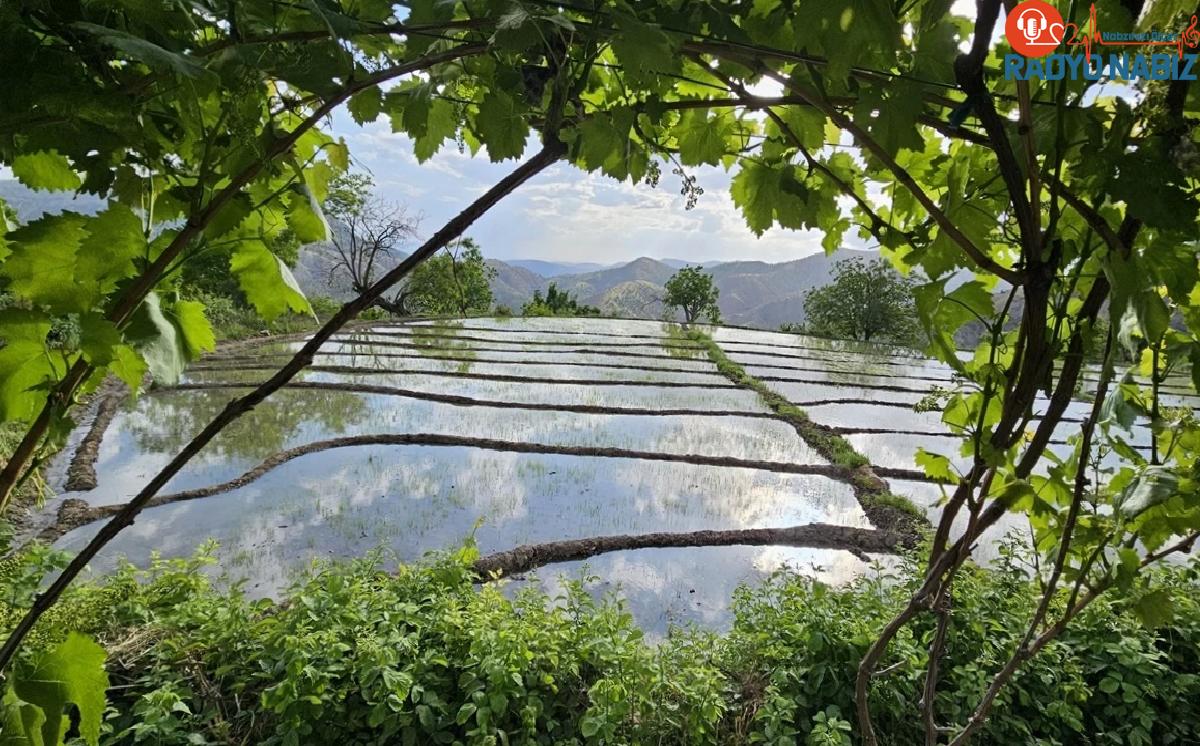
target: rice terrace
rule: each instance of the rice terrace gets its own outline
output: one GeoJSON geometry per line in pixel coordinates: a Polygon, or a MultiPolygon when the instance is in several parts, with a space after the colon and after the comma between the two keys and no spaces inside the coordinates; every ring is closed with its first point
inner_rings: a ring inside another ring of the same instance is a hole
{"type": "Polygon", "coordinates": [[[1200,742],[1200,90],[1200,9],[1195,0],[801,0],[2,0],[0,29],[0,746],[388,745],[1183,746],[1200,742]]]}

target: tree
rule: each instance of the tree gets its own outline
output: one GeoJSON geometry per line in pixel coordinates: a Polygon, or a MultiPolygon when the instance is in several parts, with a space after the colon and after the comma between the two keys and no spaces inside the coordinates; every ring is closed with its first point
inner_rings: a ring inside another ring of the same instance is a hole
{"type": "Polygon", "coordinates": [[[667,309],[678,309],[683,312],[685,323],[690,324],[703,316],[707,317],[711,323],[719,323],[721,319],[720,311],[717,302],[719,291],[714,282],[712,275],[703,271],[699,266],[689,267],[678,270],[665,284],[666,293],[663,302],[667,309]]]}
{"type": "Polygon", "coordinates": [[[551,282],[544,297],[539,290],[535,290],[532,299],[524,304],[521,311],[522,315],[527,317],[550,316],[600,316],[600,308],[579,304],[576,298],[568,291],[559,290],[555,282],[551,282]]]}
{"type": "MultiPolygon", "coordinates": [[[[332,179],[323,207],[325,214],[336,223],[329,237],[338,254],[338,260],[330,269],[330,285],[338,273],[346,275],[353,293],[360,294],[372,285],[380,268],[394,264],[399,246],[416,236],[417,220],[408,216],[403,208],[381,199],[373,194],[373,181],[368,174],[346,173],[332,179]]],[[[382,298],[376,304],[393,314],[402,315],[408,313],[401,296],[397,295],[393,300],[382,298]]]]}
{"type": "Polygon", "coordinates": [[[808,291],[804,301],[807,330],[815,335],[866,341],[884,340],[905,344],[915,341],[919,326],[912,289],[915,283],[903,277],[884,261],[879,259],[868,262],[860,257],[836,262],[833,283],[808,291]]]}
{"type": "Polygon", "coordinates": [[[493,297],[489,282],[498,274],[495,269],[487,265],[479,246],[473,239],[468,237],[447,248],[415,269],[407,283],[397,295],[402,306],[414,312],[432,315],[465,315],[483,313],[490,309],[493,297]]]}

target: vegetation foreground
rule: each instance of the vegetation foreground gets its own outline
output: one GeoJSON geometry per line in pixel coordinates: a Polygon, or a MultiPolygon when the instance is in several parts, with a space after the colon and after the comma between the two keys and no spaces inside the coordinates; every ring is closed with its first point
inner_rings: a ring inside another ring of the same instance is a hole
{"type": "MultiPolygon", "coordinates": [[[[477,584],[470,565],[477,552],[471,547],[393,571],[379,556],[347,564],[317,566],[277,604],[214,590],[202,569],[211,559],[161,561],[145,573],[128,567],[103,583],[77,585],[34,633],[34,648],[44,651],[80,644],[84,633],[101,641],[109,654],[110,700],[102,718],[82,705],[73,729],[99,729],[102,743],[204,744],[209,743],[320,744],[695,743],[850,744],[855,670],[865,648],[920,580],[915,559],[840,589],[785,573],[758,589],[744,588],[735,599],[735,622],[727,634],[680,629],[661,642],[647,641],[615,597],[594,598],[579,580],[569,583],[562,598],[477,584]]],[[[1187,744],[1200,735],[1200,562],[1154,571],[1154,593],[1177,613],[1148,627],[1134,604],[1110,595],[1090,608],[1006,687],[979,739],[980,744],[1187,744]]],[[[966,717],[988,674],[1022,632],[1036,596],[1022,557],[1008,552],[997,568],[965,571],[953,588],[955,614],[937,707],[950,716],[966,717]]],[[[911,716],[922,686],[922,665],[934,625],[923,623],[898,639],[873,687],[881,740],[892,745],[919,743],[921,724],[911,716]]],[[[52,551],[4,566],[5,586],[30,592],[38,574],[56,561],[52,551]]],[[[2,613],[6,625],[21,611],[8,598],[2,613]]]]}

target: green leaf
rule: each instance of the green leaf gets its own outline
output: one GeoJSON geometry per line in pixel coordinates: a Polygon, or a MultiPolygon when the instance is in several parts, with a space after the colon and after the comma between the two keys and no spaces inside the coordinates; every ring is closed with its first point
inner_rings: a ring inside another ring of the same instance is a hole
{"type": "Polygon", "coordinates": [[[145,64],[152,69],[170,71],[188,78],[198,79],[208,77],[215,79],[215,74],[207,70],[194,59],[188,56],[170,51],[141,37],[120,30],[85,22],[75,22],[74,27],[92,34],[108,45],[127,54],[128,56],[145,64]]]}
{"type": "Polygon", "coordinates": [[[487,147],[491,161],[496,162],[511,158],[519,157],[524,151],[529,128],[513,99],[502,91],[492,90],[484,98],[475,119],[475,129],[481,140],[487,147]]]}
{"type": "Polygon", "coordinates": [[[710,118],[704,109],[693,109],[685,112],[675,133],[679,145],[680,159],[684,165],[719,164],[728,149],[727,139],[733,134],[733,123],[728,117],[719,114],[710,118]]]}
{"type": "Polygon", "coordinates": [[[98,313],[89,313],[80,317],[80,349],[85,361],[96,367],[105,367],[114,360],[116,355],[116,349],[124,343],[121,333],[114,323],[108,320],[98,313]]]}
{"type": "Polygon", "coordinates": [[[139,352],[153,379],[158,383],[171,384],[177,382],[188,361],[187,348],[177,328],[164,313],[158,293],[151,292],[134,314],[126,328],[126,336],[139,352]]]}
{"type": "Polygon", "coordinates": [[[932,479],[939,482],[952,482],[956,480],[951,461],[946,456],[929,452],[922,448],[918,448],[914,458],[915,463],[932,479]]]}
{"type": "Polygon", "coordinates": [[[1148,289],[1134,296],[1134,307],[1139,325],[1146,340],[1156,346],[1161,341],[1169,326],[1171,314],[1166,304],[1160,295],[1153,289],[1148,289]]]}
{"type": "Polygon", "coordinates": [[[110,201],[107,209],[87,221],[86,228],[88,233],[77,251],[75,267],[76,291],[80,296],[76,305],[81,310],[96,307],[115,289],[120,281],[134,275],[137,270],[133,260],[145,256],[147,244],[140,219],[125,205],[110,201]]]}
{"type": "Polygon", "coordinates": [[[606,174],[616,179],[623,180],[634,174],[644,174],[644,166],[635,165],[636,152],[629,136],[635,114],[628,107],[617,107],[608,112],[599,112],[581,122],[577,129],[576,154],[576,163],[589,171],[600,169],[606,174]]]}
{"type": "Polygon", "coordinates": [[[12,252],[0,268],[0,273],[12,280],[9,289],[35,306],[44,307],[58,314],[85,312],[99,305],[121,280],[136,273],[133,258],[145,252],[145,244],[138,218],[126,207],[112,202],[107,209],[93,218],[71,213],[45,216],[8,235],[12,252]]]}
{"type": "Polygon", "coordinates": [[[1134,480],[1117,496],[1116,503],[1119,510],[1129,516],[1134,517],[1178,494],[1179,477],[1167,467],[1159,466],[1148,466],[1138,474],[1134,480]]]}
{"type": "Polygon", "coordinates": [[[214,331],[205,314],[203,303],[195,301],[181,301],[176,303],[173,310],[175,321],[188,354],[189,359],[194,359],[200,356],[204,351],[214,351],[216,342],[214,331]]]}
{"type": "Polygon", "coordinates": [[[60,215],[46,216],[8,235],[12,252],[0,268],[0,272],[10,279],[9,290],[39,307],[45,307],[56,313],[86,310],[71,280],[75,277],[76,255],[86,235],[87,218],[73,213],[65,213],[60,215]]]}
{"type": "Polygon", "coordinates": [[[661,73],[673,74],[679,72],[681,64],[673,40],[657,27],[642,22],[628,15],[617,15],[616,22],[618,33],[611,40],[611,46],[622,68],[625,78],[633,85],[654,85],[661,73]]]}
{"type": "Polygon", "coordinates": [[[14,175],[19,181],[32,189],[58,191],[68,191],[77,189],[82,183],[65,156],[61,155],[54,149],[35,153],[19,155],[13,159],[11,166],[14,175]]]}
{"type": "Polygon", "coordinates": [[[578,134],[577,147],[577,164],[590,172],[602,168],[615,155],[619,155],[625,145],[626,141],[617,130],[608,114],[604,112],[589,117],[580,123],[577,129],[578,134]]]}
{"type": "Polygon", "coordinates": [[[425,134],[414,139],[414,153],[419,163],[424,163],[438,151],[445,140],[453,137],[458,129],[458,122],[453,104],[443,99],[438,98],[433,100],[430,105],[425,134]]]}
{"type": "Polygon", "coordinates": [[[45,341],[51,327],[50,318],[41,312],[18,309],[0,310],[0,337],[5,343],[0,349],[0,421],[28,421],[47,399],[42,389],[65,373],[65,367],[58,356],[51,356],[45,341]]]}
{"type": "Polygon", "coordinates": [[[1111,186],[1113,199],[1124,200],[1130,214],[1144,221],[1148,226],[1165,229],[1194,230],[1198,206],[1197,201],[1188,194],[1187,181],[1174,164],[1174,159],[1160,141],[1152,139],[1145,145],[1125,154],[1117,161],[1117,175],[1111,186]]]}
{"type": "Polygon", "coordinates": [[[1174,604],[1170,592],[1160,588],[1148,592],[1142,595],[1131,604],[1130,608],[1142,623],[1150,629],[1161,627],[1172,621],[1175,613],[1174,604]]]}
{"type": "Polygon", "coordinates": [[[768,166],[752,162],[746,164],[732,180],[731,192],[734,203],[741,209],[749,228],[757,235],[761,236],[772,225],[776,205],[781,196],[780,178],[779,171],[768,166]]]}
{"type": "Polygon", "coordinates": [[[230,258],[230,267],[247,299],[262,318],[269,321],[289,311],[312,315],[312,309],[289,268],[260,241],[248,240],[240,243],[230,258]]]}
{"type": "Polygon", "coordinates": [[[139,391],[148,368],[145,362],[132,346],[124,344],[114,349],[114,360],[108,365],[108,369],[125,383],[134,395],[139,391]]]}
{"type": "Polygon", "coordinates": [[[1114,387],[1107,395],[1101,407],[1100,418],[1101,423],[1108,425],[1115,425],[1127,431],[1132,432],[1132,427],[1141,410],[1130,403],[1134,397],[1128,395],[1127,390],[1133,379],[1128,378],[1129,384],[1120,384],[1114,387]]]}
{"type": "Polygon", "coordinates": [[[6,689],[3,698],[0,702],[0,746],[43,746],[42,727],[46,718],[41,708],[19,699],[11,684],[6,689]]]}
{"type": "Polygon", "coordinates": [[[105,695],[108,685],[108,678],[104,668],[105,652],[94,640],[72,631],[61,644],[51,652],[42,655],[30,675],[15,677],[14,691],[22,699],[41,708],[47,719],[42,725],[42,741],[47,744],[59,744],[71,722],[63,711],[68,703],[75,705],[79,714],[79,732],[84,741],[92,746],[99,743],[100,726],[105,708],[105,695]]]}
{"type": "Polygon", "coordinates": [[[825,143],[825,134],[824,130],[826,121],[825,115],[813,107],[801,106],[788,106],[782,112],[782,117],[791,133],[799,139],[802,146],[811,152],[816,151],[823,147],[825,143]]]}
{"type": "Polygon", "coordinates": [[[885,86],[869,87],[864,90],[854,116],[856,123],[863,128],[890,154],[894,156],[903,148],[922,150],[925,142],[916,128],[916,121],[923,108],[923,90],[916,84],[897,79],[885,86]]]}
{"type": "Polygon", "coordinates": [[[375,86],[364,90],[351,97],[347,104],[348,111],[355,122],[360,125],[376,121],[383,109],[383,94],[379,87],[375,86]]]}
{"type": "Polygon", "coordinates": [[[329,227],[320,206],[316,203],[308,189],[302,187],[300,191],[293,192],[289,197],[286,218],[288,225],[301,243],[311,243],[329,240],[329,227]]]}

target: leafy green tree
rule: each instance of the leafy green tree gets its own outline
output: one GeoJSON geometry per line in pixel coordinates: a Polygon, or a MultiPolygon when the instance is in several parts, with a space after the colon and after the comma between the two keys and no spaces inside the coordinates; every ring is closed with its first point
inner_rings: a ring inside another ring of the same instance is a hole
{"type": "Polygon", "coordinates": [[[904,344],[916,341],[919,324],[912,290],[915,283],[896,272],[887,262],[878,259],[868,262],[860,257],[840,261],[835,265],[833,281],[829,284],[809,291],[805,297],[806,330],[815,335],[866,341],[883,340],[904,344]]]}
{"type": "Polygon", "coordinates": [[[719,290],[715,285],[712,274],[703,271],[700,266],[680,268],[665,284],[666,293],[663,302],[667,309],[677,309],[683,312],[685,323],[690,324],[702,317],[707,317],[711,323],[720,323],[721,318],[718,302],[719,290]]]}
{"type": "Polygon", "coordinates": [[[531,317],[558,316],[568,317],[585,316],[600,316],[600,309],[580,303],[569,291],[559,290],[555,282],[551,282],[544,297],[540,290],[535,290],[532,299],[525,303],[521,310],[522,316],[531,317]]]}
{"type": "Polygon", "coordinates": [[[416,268],[398,296],[398,304],[411,312],[433,315],[463,315],[486,313],[491,307],[493,297],[489,282],[496,276],[496,270],[488,265],[477,243],[472,238],[464,238],[416,268]]]}

